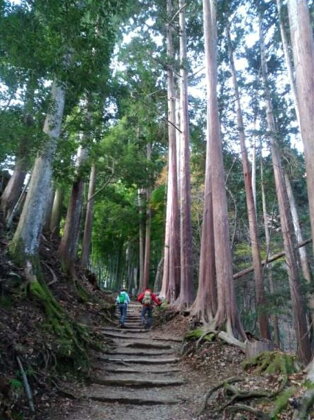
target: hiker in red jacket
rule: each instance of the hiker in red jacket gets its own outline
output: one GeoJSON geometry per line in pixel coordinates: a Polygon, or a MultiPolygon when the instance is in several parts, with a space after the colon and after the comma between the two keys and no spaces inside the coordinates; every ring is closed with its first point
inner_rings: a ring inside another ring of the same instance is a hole
{"type": "Polygon", "coordinates": [[[152,314],[153,306],[154,302],[157,306],[160,306],[162,302],[159,300],[156,294],[152,293],[151,289],[145,289],[145,291],[140,294],[137,299],[142,305],[141,319],[144,326],[144,328],[150,328],[152,324],[152,314]]]}

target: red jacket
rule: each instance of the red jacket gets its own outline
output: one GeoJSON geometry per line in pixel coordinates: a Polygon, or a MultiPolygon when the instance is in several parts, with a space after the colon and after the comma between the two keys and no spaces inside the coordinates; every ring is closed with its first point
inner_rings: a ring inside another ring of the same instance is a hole
{"type": "MultiPolygon", "coordinates": [[[[158,305],[158,306],[161,305],[162,302],[159,300],[156,294],[152,293],[150,289],[146,289],[145,291],[140,294],[139,295],[137,298],[137,302],[138,300],[141,304],[142,302],[143,297],[144,299],[144,295],[146,291],[149,291],[151,294],[152,301],[158,305]]],[[[146,305],[144,306],[148,306],[150,305],[146,305]]]]}

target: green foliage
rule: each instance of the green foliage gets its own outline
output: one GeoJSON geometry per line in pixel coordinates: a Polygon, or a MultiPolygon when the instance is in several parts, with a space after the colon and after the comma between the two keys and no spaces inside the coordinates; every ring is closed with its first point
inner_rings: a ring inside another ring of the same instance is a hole
{"type": "Polygon", "coordinates": [[[17,390],[22,388],[23,386],[23,385],[22,381],[16,378],[13,378],[9,380],[10,385],[12,388],[17,390]]]}
{"type": "Polygon", "coordinates": [[[294,395],[296,391],[296,387],[290,387],[282,392],[277,398],[275,402],[275,406],[271,414],[271,419],[275,420],[278,419],[278,415],[286,408],[289,403],[289,399],[294,395]]]}

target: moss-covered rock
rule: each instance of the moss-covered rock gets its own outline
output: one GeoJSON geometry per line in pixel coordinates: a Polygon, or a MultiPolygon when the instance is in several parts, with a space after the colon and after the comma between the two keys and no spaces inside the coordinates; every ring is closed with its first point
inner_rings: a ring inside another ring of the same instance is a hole
{"type": "Polygon", "coordinates": [[[277,374],[288,375],[299,371],[301,367],[299,367],[295,356],[290,354],[278,351],[274,351],[270,352],[263,352],[253,358],[243,361],[243,368],[247,370],[252,369],[254,373],[261,374],[277,374]]]}

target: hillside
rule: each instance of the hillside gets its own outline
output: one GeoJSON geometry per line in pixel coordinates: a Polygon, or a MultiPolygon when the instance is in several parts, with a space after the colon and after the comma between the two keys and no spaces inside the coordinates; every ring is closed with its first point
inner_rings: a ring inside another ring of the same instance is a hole
{"type": "MultiPolygon", "coordinates": [[[[147,408],[145,417],[139,415],[136,406],[115,402],[113,411],[108,405],[82,398],[82,389],[91,392],[93,379],[104,370],[98,355],[112,352],[113,338],[103,333],[107,329],[115,329],[113,296],[97,289],[95,279],[91,274],[76,267],[77,273],[75,279],[65,276],[58,261],[55,242],[43,237],[40,254],[42,263],[43,281],[51,292],[62,316],[55,319],[59,324],[53,324],[44,302],[31,295],[26,273],[20,269],[8,258],[5,238],[1,242],[1,261],[0,354],[1,380],[0,384],[1,406],[1,419],[72,420],[100,419],[105,418],[118,419],[128,411],[131,419],[169,418],[166,410],[163,417],[149,417],[156,414],[156,409],[147,408]],[[26,395],[22,371],[24,371],[32,394],[31,399],[26,395]]],[[[171,389],[167,391],[168,397],[179,394],[183,400],[171,418],[178,420],[195,418],[200,419],[261,419],[276,418],[280,419],[305,418],[309,417],[294,417],[294,413],[301,405],[301,397],[307,390],[302,385],[304,377],[303,372],[291,374],[280,369],[279,365],[271,374],[267,374],[267,364],[257,366],[259,372],[254,369],[254,364],[244,371],[242,363],[246,356],[239,348],[228,345],[217,338],[205,336],[201,340],[197,329],[190,330],[191,320],[187,314],[173,312],[170,308],[156,312],[155,325],[150,336],[166,341],[175,337],[178,341],[177,353],[180,358],[179,367],[180,376],[189,384],[186,391],[171,389]],[[268,414],[276,410],[278,414],[274,418],[268,414]],[[229,378],[229,385],[223,384],[229,378]],[[211,391],[214,397],[209,398],[211,391]]],[[[141,378],[140,372],[134,378],[141,378]]],[[[114,394],[119,388],[114,388],[114,394]]]]}

